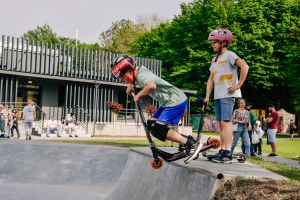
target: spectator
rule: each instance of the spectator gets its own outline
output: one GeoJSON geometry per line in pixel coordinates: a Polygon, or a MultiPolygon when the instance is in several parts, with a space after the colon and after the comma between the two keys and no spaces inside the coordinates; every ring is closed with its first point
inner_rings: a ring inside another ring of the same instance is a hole
{"type": "Polygon", "coordinates": [[[49,134],[53,133],[57,134],[58,137],[60,137],[60,134],[58,130],[59,126],[58,122],[55,117],[56,116],[52,116],[52,118],[48,121],[47,126],[47,132],[46,136],[49,137],[49,134]]]}
{"type": "Polygon", "coordinates": [[[242,138],[242,146],[244,147],[243,152],[246,156],[250,156],[250,140],[247,128],[250,122],[249,121],[249,113],[245,108],[245,100],[241,98],[240,98],[237,103],[239,108],[234,110],[232,122],[235,126],[237,123],[237,130],[233,132],[234,136],[231,149],[231,152],[234,152],[235,147],[237,144],[240,137],[242,138]]]}
{"type": "Polygon", "coordinates": [[[13,111],[12,109],[12,115],[11,124],[12,122],[11,131],[11,137],[14,137],[14,130],[16,130],[18,137],[17,137],[19,140],[20,136],[18,125],[17,112],[18,111],[14,109],[13,111]]]}
{"type": "Polygon", "coordinates": [[[67,127],[65,118],[64,117],[62,118],[61,119],[59,123],[59,131],[58,129],[60,136],[65,133],[65,131],[67,127]]]}
{"type": "Polygon", "coordinates": [[[256,124],[254,126],[254,134],[258,134],[257,135],[259,139],[259,143],[255,144],[254,147],[254,152],[258,154],[259,155],[263,154],[262,153],[262,136],[264,135],[264,131],[262,130],[260,125],[260,121],[256,121],[256,124]]]}
{"type": "Polygon", "coordinates": [[[279,119],[278,114],[275,109],[274,104],[273,106],[272,104],[268,106],[269,112],[270,112],[268,117],[267,119],[268,123],[268,127],[267,134],[268,142],[271,146],[272,150],[272,153],[267,156],[277,156],[276,151],[276,136],[278,125],[278,121],[279,119]]]}
{"type": "Polygon", "coordinates": [[[1,131],[0,135],[1,137],[5,137],[5,109],[3,105],[0,105],[0,131],[1,131]]]}
{"type": "Polygon", "coordinates": [[[33,123],[33,115],[35,108],[33,104],[33,101],[29,99],[27,103],[27,107],[26,105],[23,109],[23,116],[25,132],[26,140],[31,140],[32,127],[33,123]]]}
{"type": "Polygon", "coordinates": [[[290,121],[289,127],[290,131],[289,129],[290,132],[291,140],[293,140],[293,136],[294,132],[295,131],[297,127],[292,118],[290,121]]]}
{"type": "Polygon", "coordinates": [[[76,128],[75,130],[76,126],[76,121],[75,116],[73,112],[72,113],[71,111],[68,125],[68,129],[69,137],[73,137],[73,133],[75,136],[75,137],[79,137],[78,136],[76,132],[76,128]]]}
{"type": "Polygon", "coordinates": [[[267,125],[268,123],[266,118],[263,118],[263,119],[262,123],[263,121],[262,129],[266,134],[267,131],[267,125]]]}
{"type": "MultiPolygon", "coordinates": [[[[256,118],[255,114],[251,109],[251,105],[248,103],[247,102],[245,109],[246,107],[246,111],[247,109],[249,113],[249,122],[250,122],[248,126],[248,132],[250,140],[250,155],[252,156],[256,156],[254,150],[254,145],[252,141],[253,128],[256,122],[256,118]]],[[[243,146],[242,148],[244,148],[243,146]]]]}

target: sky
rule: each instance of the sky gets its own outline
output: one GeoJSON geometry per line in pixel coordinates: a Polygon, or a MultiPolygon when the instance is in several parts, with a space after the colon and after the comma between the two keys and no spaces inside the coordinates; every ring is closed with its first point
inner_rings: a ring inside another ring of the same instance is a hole
{"type": "Polygon", "coordinates": [[[75,38],[78,29],[78,40],[87,43],[96,43],[101,32],[105,31],[110,27],[112,23],[122,19],[129,19],[133,21],[137,21],[142,16],[150,17],[154,15],[167,19],[172,19],[176,15],[180,14],[180,4],[183,2],[187,3],[193,0],[83,0],[0,0],[1,4],[0,21],[0,25],[1,35],[5,35],[19,37],[29,30],[45,24],[48,24],[57,35],[66,37],[75,38]]]}

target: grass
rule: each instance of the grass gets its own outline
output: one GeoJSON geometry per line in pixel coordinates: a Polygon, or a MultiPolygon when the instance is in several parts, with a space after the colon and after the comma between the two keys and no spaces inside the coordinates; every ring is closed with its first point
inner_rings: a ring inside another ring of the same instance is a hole
{"type": "MultiPolygon", "coordinates": [[[[277,153],[278,155],[283,157],[300,161],[300,140],[278,140],[276,141],[277,153]]],[[[266,145],[267,142],[264,138],[263,142],[262,151],[265,153],[271,153],[271,149],[270,145],[266,145]]]]}
{"type": "Polygon", "coordinates": [[[300,169],[298,168],[290,167],[284,164],[272,162],[262,160],[258,158],[248,158],[247,161],[260,166],[276,173],[283,176],[287,177],[291,182],[295,184],[300,185],[300,169]]]}

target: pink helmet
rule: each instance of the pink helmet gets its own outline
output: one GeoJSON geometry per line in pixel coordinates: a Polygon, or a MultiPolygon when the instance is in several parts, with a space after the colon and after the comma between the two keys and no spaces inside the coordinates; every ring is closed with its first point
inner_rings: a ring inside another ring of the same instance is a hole
{"type": "Polygon", "coordinates": [[[220,29],[216,29],[212,31],[209,35],[208,40],[217,40],[221,42],[226,41],[229,43],[227,44],[231,44],[233,40],[233,36],[231,31],[227,29],[221,28],[220,29]]]}

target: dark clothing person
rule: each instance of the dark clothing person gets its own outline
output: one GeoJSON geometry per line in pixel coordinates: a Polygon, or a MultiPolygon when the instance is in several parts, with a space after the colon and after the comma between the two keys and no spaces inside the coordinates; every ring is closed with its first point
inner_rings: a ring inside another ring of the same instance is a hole
{"type": "Polygon", "coordinates": [[[16,130],[18,137],[19,139],[20,137],[20,135],[18,125],[18,120],[16,116],[15,117],[15,113],[12,118],[12,123],[11,132],[11,136],[12,138],[14,134],[14,130],[16,130]]]}

